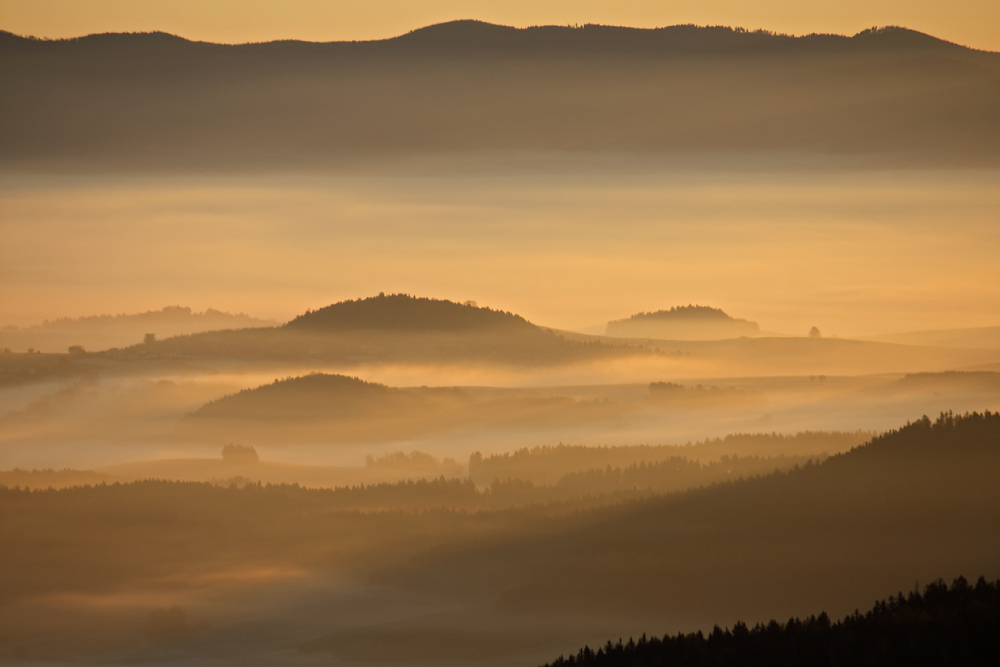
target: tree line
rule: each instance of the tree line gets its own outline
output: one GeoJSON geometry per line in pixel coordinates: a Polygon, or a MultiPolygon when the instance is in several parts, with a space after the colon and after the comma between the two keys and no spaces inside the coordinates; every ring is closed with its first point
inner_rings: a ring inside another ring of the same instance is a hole
{"type": "Polygon", "coordinates": [[[637,641],[608,643],[596,651],[586,646],[575,655],[560,657],[545,667],[856,667],[869,665],[882,667],[945,666],[975,667],[1000,664],[1000,581],[988,581],[981,576],[974,586],[960,576],[949,586],[942,579],[905,596],[901,593],[878,602],[864,614],[857,611],[833,624],[825,612],[805,619],[793,618],[782,624],[775,620],[751,628],[741,621],[723,631],[717,624],[707,637],[701,632],[648,638],[644,635],[637,641]]]}

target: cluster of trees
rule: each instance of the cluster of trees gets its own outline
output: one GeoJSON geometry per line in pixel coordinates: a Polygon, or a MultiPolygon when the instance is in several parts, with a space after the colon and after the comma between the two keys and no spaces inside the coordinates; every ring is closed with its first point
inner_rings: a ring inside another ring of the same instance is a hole
{"type": "Polygon", "coordinates": [[[666,310],[662,310],[637,313],[626,319],[609,322],[609,325],[632,320],[687,320],[691,319],[728,321],[735,319],[720,309],[706,306],[690,305],[684,306],[676,306],[666,310]]]}
{"type": "Polygon", "coordinates": [[[720,309],[705,306],[690,305],[672,307],[671,309],[637,313],[628,318],[608,322],[606,329],[608,335],[630,337],[673,337],[699,339],[704,338],[720,338],[758,335],[761,329],[756,322],[732,317],[720,309]]]}
{"type": "Polygon", "coordinates": [[[922,594],[917,588],[906,597],[902,594],[876,603],[866,614],[857,612],[833,624],[826,613],[804,619],[790,618],[786,624],[775,621],[750,628],[742,622],[725,631],[717,625],[707,637],[701,632],[648,638],[644,635],[637,641],[609,643],[595,651],[586,646],[575,655],[559,658],[546,667],[852,667],[868,665],[883,667],[941,666],[984,667],[1000,664],[1000,581],[989,582],[982,576],[973,587],[961,576],[949,587],[940,580],[926,587],[922,594]]]}
{"type": "Polygon", "coordinates": [[[224,462],[234,464],[253,464],[259,462],[259,456],[255,448],[245,445],[230,443],[223,447],[221,453],[224,462]]]}

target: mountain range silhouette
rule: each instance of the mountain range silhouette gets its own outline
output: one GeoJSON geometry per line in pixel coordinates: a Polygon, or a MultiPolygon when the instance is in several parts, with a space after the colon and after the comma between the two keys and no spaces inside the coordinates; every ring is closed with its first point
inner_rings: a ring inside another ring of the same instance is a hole
{"type": "Polygon", "coordinates": [[[103,34],[50,42],[0,33],[0,72],[6,103],[0,134],[3,164],[94,170],[125,167],[140,169],[270,169],[324,165],[347,159],[390,159],[401,155],[510,153],[566,151],[733,155],[790,152],[888,160],[895,164],[995,164],[1000,148],[1000,54],[974,50],[904,28],[869,29],[851,37],[832,35],[791,36],[721,27],[675,26],[650,30],[605,26],[512,28],[475,21],[459,21],[426,27],[388,40],[320,43],[289,41],[236,45],[195,42],[164,33],[103,34]]]}

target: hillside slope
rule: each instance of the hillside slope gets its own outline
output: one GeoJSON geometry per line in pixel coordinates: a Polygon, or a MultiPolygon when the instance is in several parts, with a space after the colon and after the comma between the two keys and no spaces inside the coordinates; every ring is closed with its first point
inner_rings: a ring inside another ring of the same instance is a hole
{"type": "Polygon", "coordinates": [[[793,471],[615,507],[588,515],[545,537],[494,542],[456,554],[433,553],[394,577],[417,586],[428,581],[497,592],[501,608],[554,614],[574,609],[597,609],[624,617],[689,619],[705,623],[766,620],[808,613],[820,604],[832,614],[848,614],[860,600],[873,599],[880,591],[912,588],[913,582],[977,571],[993,577],[1000,571],[1000,491],[995,482],[1000,466],[1000,413],[945,415],[934,421],[925,418],[826,461],[793,471]],[[433,574],[448,571],[447,579],[433,574]]]}
{"type": "Polygon", "coordinates": [[[365,363],[478,361],[484,363],[555,363],[636,353],[637,348],[623,344],[612,345],[571,341],[530,323],[517,315],[475,305],[399,294],[387,295],[381,294],[370,298],[344,301],[301,315],[281,327],[215,331],[161,340],[108,352],[113,358],[149,358],[172,359],[192,357],[255,361],[365,363]]]}

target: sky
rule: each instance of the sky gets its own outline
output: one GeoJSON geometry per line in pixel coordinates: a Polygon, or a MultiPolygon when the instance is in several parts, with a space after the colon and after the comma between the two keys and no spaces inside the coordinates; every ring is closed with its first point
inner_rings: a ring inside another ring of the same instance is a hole
{"type": "Polygon", "coordinates": [[[562,25],[592,23],[646,27],[683,24],[740,26],[749,29],[760,28],[790,34],[828,33],[853,34],[872,26],[899,25],[979,49],[1000,51],[1000,2],[993,0],[685,0],[481,0],[476,2],[453,0],[0,0],[0,28],[18,34],[49,38],[63,38],[101,32],[161,30],[196,40],[230,43],[284,39],[319,41],[379,39],[394,36],[432,23],[468,18],[521,27],[543,24],[562,25]]]}

